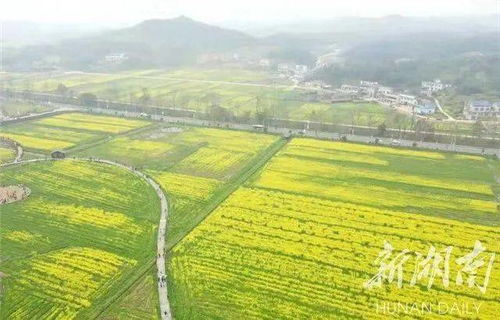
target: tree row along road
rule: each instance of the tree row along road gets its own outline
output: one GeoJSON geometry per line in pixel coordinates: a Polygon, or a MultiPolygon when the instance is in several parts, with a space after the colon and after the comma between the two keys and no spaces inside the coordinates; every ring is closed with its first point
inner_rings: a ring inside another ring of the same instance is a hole
{"type": "MultiPolygon", "coordinates": [[[[477,154],[496,155],[500,158],[500,148],[485,148],[470,146],[420,141],[414,146],[415,141],[412,140],[398,139],[399,146],[404,147],[421,149],[445,151],[450,152],[457,152],[473,154],[477,154]]],[[[313,138],[332,140],[339,140],[342,135],[346,136],[348,141],[364,143],[373,143],[375,137],[351,134],[342,134],[338,133],[309,130],[303,130],[274,127],[268,127],[266,132],[270,133],[283,135],[291,133],[297,136],[303,136],[313,138]]],[[[189,118],[185,118],[156,115],[150,115],[152,120],[178,124],[212,127],[246,131],[255,131],[254,126],[247,124],[243,124],[223,122],[219,122],[189,118]]],[[[142,114],[135,112],[123,111],[111,109],[107,109],[93,108],[91,112],[93,113],[134,118],[140,118],[142,114]]],[[[384,145],[392,145],[393,139],[387,138],[379,138],[379,144],[384,145]]]]}
{"type": "MultiPolygon", "coordinates": [[[[157,238],[157,245],[156,260],[158,283],[159,303],[162,320],[171,320],[172,316],[168,296],[168,288],[166,279],[165,248],[165,241],[168,213],[168,203],[165,195],[158,184],[152,179],[143,173],[133,168],[113,161],[93,158],[69,158],[66,160],[76,160],[94,162],[106,164],[119,167],[129,171],[146,181],[155,190],[160,201],[161,209],[157,238]]],[[[46,161],[66,161],[62,159],[35,159],[22,161],[17,158],[14,162],[0,165],[0,168],[20,164],[32,163],[46,161]]]]}
{"type": "MultiPolygon", "coordinates": [[[[399,139],[400,146],[422,149],[428,149],[452,152],[463,152],[461,153],[496,155],[500,158],[500,148],[484,148],[465,145],[459,145],[434,142],[418,142],[416,147],[413,145],[415,141],[411,140],[399,139]]],[[[229,123],[204,120],[192,118],[175,117],[150,114],[152,120],[189,125],[226,128],[236,130],[255,131],[254,126],[247,124],[229,123]]],[[[300,130],[287,128],[269,127],[266,132],[277,134],[285,134],[289,133],[302,135],[307,137],[325,139],[339,139],[341,134],[333,132],[326,132],[310,130],[300,130]]],[[[64,109],[68,112],[75,111],[88,112],[113,116],[118,116],[134,118],[142,118],[142,113],[111,109],[93,108],[90,110],[77,106],[60,104],[59,110],[64,109]]],[[[361,135],[345,134],[349,141],[365,143],[369,143],[373,142],[373,137],[361,135]]],[[[383,145],[391,145],[392,139],[387,138],[380,138],[379,143],[383,145]]],[[[22,120],[29,120],[41,116],[37,115],[27,116],[22,120]]],[[[6,124],[11,121],[5,121],[6,124]]],[[[52,113],[47,114],[49,117],[52,113]]]]}

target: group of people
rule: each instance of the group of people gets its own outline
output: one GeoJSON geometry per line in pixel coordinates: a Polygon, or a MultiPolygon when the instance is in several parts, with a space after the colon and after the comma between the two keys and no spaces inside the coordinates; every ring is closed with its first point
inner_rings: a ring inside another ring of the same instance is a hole
{"type": "Polygon", "coordinates": [[[160,276],[158,277],[158,281],[160,285],[160,287],[162,287],[166,285],[166,279],[165,275],[160,276]]]}

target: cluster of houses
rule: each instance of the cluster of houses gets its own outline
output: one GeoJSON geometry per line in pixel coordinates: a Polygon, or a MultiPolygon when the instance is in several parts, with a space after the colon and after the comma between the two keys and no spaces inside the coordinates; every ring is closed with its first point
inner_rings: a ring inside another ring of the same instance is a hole
{"type": "Polygon", "coordinates": [[[119,53],[112,53],[105,55],[103,61],[101,62],[108,64],[121,64],[129,59],[129,57],[126,53],[122,52],[117,52],[119,53]]]}
{"type": "Polygon", "coordinates": [[[424,95],[431,97],[434,93],[438,92],[451,87],[451,86],[452,85],[443,83],[440,79],[436,79],[432,81],[422,81],[421,86],[421,94],[424,95]]]}
{"type": "Polygon", "coordinates": [[[482,100],[473,100],[468,103],[464,108],[463,114],[465,119],[470,120],[481,120],[500,119],[500,102],[492,103],[490,101],[482,100]]]}
{"type": "Polygon", "coordinates": [[[246,54],[248,53],[242,54],[234,52],[230,52],[226,53],[206,53],[200,54],[197,58],[197,64],[199,65],[228,64],[236,66],[264,69],[275,72],[278,78],[287,79],[291,80],[296,84],[303,82],[307,73],[310,71],[309,66],[300,64],[296,64],[284,61],[259,57],[258,55],[246,54]]]}
{"type": "MultiPolygon", "coordinates": [[[[304,81],[306,75],[309,71],[309,67],[306,65],[286,63],[278,63],[277,68],[278,76],[281,78],[285,78],[293,81],[296,85],[304,81]]],[[[262,67],[262,59],[260,64],[262,67]]],[[[263,59],[265,61],[269,59],[263,59]]]]}
{"type": "Polygon", "coordinates": [[[427,94],[429,89],[433,92],[441,90],[447,87],[438,80],[434,81],[426,81],[422,82],[422,89],[426,92],[425,97],[416,96],[403,93],[399,93],[393,88],[379,85],[378,82],[364,81],[360,81],[360,85],[342,85],[338,91],[342,94],[354,98],[375,101],[382,104],[405,109],[409,112],[421,115],[429,115],[435,113],[437,107],[433,100],[429,99],[432,94],[427,94]],[[434,85],[441,83],[443,86],[434,85]]]}

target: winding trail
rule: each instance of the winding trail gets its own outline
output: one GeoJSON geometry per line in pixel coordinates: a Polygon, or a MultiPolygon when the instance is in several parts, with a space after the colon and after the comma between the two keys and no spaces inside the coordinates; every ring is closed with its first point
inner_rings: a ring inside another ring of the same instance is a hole
{"type": "MultiPolygon", "coordinates": [[[[17,159],[13,162],[0,165],[0,168],[20,164],[48,161],[57,161],[76,160],[101,163],[119,167],[129,171],[146,181],[151,186],[154,188],[160,201],[161,209],[160,219],[158,228],[157,241],[156,264],[157,268],[158,284],[159,301],[161,316],[161,320],[171,320],[172,318],[170,306],[168,298],[168,291],[165,258],[165,239],[168,214],[168,203],[164,193],[156,182],[144,173],[133,168],[120,163],[108,160],[95,158],[88,158],[46,159],[35,159],[22,161],[17,159]]],[[[21,156],[22,154],[22,147],[21,149],[21,156]]]]}
{"type": "Polygon", "coordinates": [[[443,109],[438,99],[436,98],[434,98],[435,105],[437,106],[440,112],[446,116],[448,121],[456,121],[456,119],[454,118],[443,109]]]}

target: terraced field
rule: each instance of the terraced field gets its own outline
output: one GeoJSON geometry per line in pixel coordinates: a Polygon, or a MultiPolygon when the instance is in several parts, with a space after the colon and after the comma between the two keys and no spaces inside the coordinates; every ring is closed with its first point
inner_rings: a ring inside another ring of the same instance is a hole
{"type": "Polygon", "coordinates": [[[113,117],[100,116],[78,113],[67,113],[58,115],[21,123],[8,125],[0,128],[0,136],[9,138],[18,142],[26,149],[30,151],[40,152],[45,154],[55,150],[72,148],[80,144],[86,144],[106,137],[106,136],[123,133],[150,125],[148,121],[124,119],[113,117]]]}
{"type": "MultiPolygon", "coordinates": [[[[388,303],[472,303],[481,304],[480,319],[495,319],[500,307],[500,273],[492,272],[484,295],[476,286],[470,288],[456,283],[459,266],[456,259],[472,251],[475,241],[480,240],[487,250],[481,255],[486,264],[477,270],[477,285],[484,285],[486,265],[493,253],[500,254],[500,218],[494,193],[498,188],[491,171],[496,165],[478,157],[299,139],[295,139],[256,176],[232,195],[171,251],[170,268],[172,307],[177,319],[332,319],[387,318],[387,314],[377,312],[377,305],[388,303]],[[410,259],[404,266],[402,288],[398,288],[396,281],[368,289],[363,285],[378,272],[377,258],[384,247],[385,240],[395,248],[391,260],[405,249],[427,255],[431,244],[440,252],[448,246],[453,246],[450,256],[450,284],[446,285],[439,272],[430,290],[425,276],[414,285],[409,284],[417,261],[415,254],[409,254],[410,259]]],[[[438,315],[434,313],[425,318],[456,318],[456,314],[438,315]]]]}
{"type": "MultiPolygon", "coordinates": [[[[1,319],[51,319],[94,318],[109,307],[117,296],[121,295],[128,287],[149,270],[154,260],[155,248],[156,225],[159,214],[159,202],[155,192],[147,183],[125,170],[102,164],[68,160],[64,161],[23,164],[2,169],[0,176],[3,185],[24,185],[32,190],[28,199],[1,206],[2,227],[0,231],[2,249],[0,254],[3,286],[0,315],[1,319]]],[[[156,316],[157,311],[152,308],[152,313],[146,316],[150,318],[156,316]]]]}

